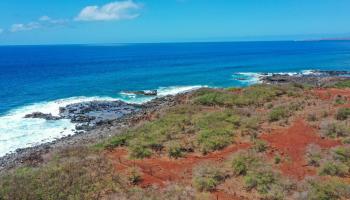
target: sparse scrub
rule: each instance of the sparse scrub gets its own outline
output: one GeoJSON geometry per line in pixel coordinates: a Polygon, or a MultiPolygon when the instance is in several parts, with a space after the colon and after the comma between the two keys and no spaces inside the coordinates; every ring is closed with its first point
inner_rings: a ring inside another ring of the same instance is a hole
{"type": "Polygon", "coordinates": [[[258,192],[262,194],[266,194],[269,192],[273,185],[275,185],[277,181],[277,178],[275,173],[269,169],[265,168],[260,168],[260,169],[248,171],[247,175],[244,178],[245,185],[248,190],[254,189],[255,188],[258,192]]]}
{"type": "Polygon", "coordinates": [[[130,183],[134,185],[138,184],[142,179],[141,178],[140,172],[137,168],[133,167],[129,170],[128,174],[128,178],[130,183]]]}
{"type": "Polygon", "coordinates": [[[290,114],[288,109],[286,107],[280,106],[279,107],[273,108],[270,112],[268,117],[270,122],[272,122],[279,121],[279,120],[288,118],[290,114]]]}
{"type": "Polygon", "coordinates": [[[197,141],[199,145],[200,149],[203,153],[207,153],[212,151],[219,150],[225,147],[233,142],[234,129],[238,127],[240,122],[240,118],[233,113],[229,112],[214,112],[203,116],[197,119],[196,123],[199,130],[198,136],[197,137],[197,141]]]}
{"type": "Polygon", "coordinates": [[[340,81],[335,84],[334,87],[339,88],[350,88],[350,80],[343,80],[345,81],[340,81]]]}
{"type": "Polygon", "coordinates": [[[267,142],[266,142],[263,140],[255,140],[253,148],[255,151],[261,153],[261,152],[265,152],[267,150],[268,146],[267,142]]]}
{"type": "Polygon", "coordinates": [[[311,200],[330,200],[349,199],[350,197],[350,185],[345,183],[338,179],[334,178],[330,179],[324,180],[312,180],[308,182],[308,190],[306,193],[306,199],[311,200]]]}
{"type": "Polygon", "coordinates": [[[258,168],[261,164],[261,159],[255,155],[253,154],[255,153],[248,151],[250,152],[241,151],[243,152],[236,153],[233,157],[231,161],[231,165],[234,173],[237,175],[246,175],[249,169],[256,168],[258,168]]]}
{"type": "Polygon", "coordinates": [[[326,136],[331,138],[344,137],[350,136],[350,127],[345,123],[347,122],[340,122],[334,121],[336,122],[326,122],[321,124],[321,129],[323,134],[326,136]]]}
{"type": "Polygon", "coordinates": [[[279,164],[280,163],[282,159],[280,155],[278,154],[274,156],[274,162],[275,164],[279,164]]]}
{"type": "Polygon", "coordinates": [[[350,115],[350,108],[339,108],[336,114],[336,119],[339,120],[344,120],[348,119],[348,118],[350,115]]]}
{"type": "Polygon", "coordinates": [[[171,146],[169,148],[168,153],[169,157],[177,159],[184,156],[184,154],[183,150],[179,144],[171,144],[171,146]]]}
{"type": "Polygon", "coordinates": [[[344,163],[350,167],[350,147],[348,146],[341,146],[343,147],[338,147],[334,149],[333,150],[333,158],[336,160],[338,160],[342,162],[343,163],[344,163]]]}
{"type": "Polygon", "coordinates": [[[108,193],[119,190],[122,179],[115,173],[114,168],[107,159],[100,156],[96,153],[87,150],[83,148],[71,149],[66,149],[62,156],[59,152],[53,161],[38,168],[23,167],[7,173],[8,174],[0,176],[0,197],[7,200],[26,199],[32,200],[41,199],[98,199],[107,194],[108,193]]]}
{"type": "Polygon", "coordinates": [[[215,189],[217,185],[219,185],[225,178],[225,174],[221,169],[219,166],[216,166],[209,163],[205,163],[197,167],[193,170],[193,183],[196,189],[200,191],[210,191],[215,189]]]}
{"type": "Polygon", "coordinates": [[[317,145],[313,144],[309,144],[306,151],[306,159],[308,163],[308,165],[314,166],[316,167],[320,166],[320,162],[322,158],[321,153],[321,148],[317,145]]]}
{"type": "Polygon", "coordinates": [[[349,173],[349,167],[344,164],[340,162],[327,161],[329,162],[325,162],[321,167],[319,173],[321,175],[325,175],[338,176],[342,177],[349,173]]]}

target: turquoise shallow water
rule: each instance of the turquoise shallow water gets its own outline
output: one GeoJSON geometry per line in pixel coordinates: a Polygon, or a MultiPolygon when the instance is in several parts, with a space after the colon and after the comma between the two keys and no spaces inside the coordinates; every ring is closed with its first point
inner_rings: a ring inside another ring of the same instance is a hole
{"type": "Polygon", "coordinates": [[[52,122],[48,122],[36,119],[22,119],[25,114],[35,111],[57,114],[58,107],[70,103],[98,99],[120,99],[126,101],[140,103],[149,99],[120,93],[124,90],[135,90],[158,89],[161,95],[171,94],[202,86],[222,87],[231,86],[245,86],[257,82],[257,72],[308,72],[304,70],[350,70],[350,41],[326,41],[294,42],[251,42],[152,44],[87,45],[39,46],[0,46],[0,156],[19,147],[24,147],[55,139],[71,133],[73,126],[70,122],[63,120],[52,122]],[[247,80],[236,80],[241,77],[247,80]]]}

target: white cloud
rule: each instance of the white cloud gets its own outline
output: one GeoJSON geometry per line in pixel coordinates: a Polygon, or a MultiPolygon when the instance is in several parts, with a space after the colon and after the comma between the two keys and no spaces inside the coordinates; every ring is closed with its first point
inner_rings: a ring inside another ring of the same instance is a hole
{"type": "Polygon", "coordinates": [[[12,32],[27,31],[40,28],[42,26],[37,22],[29,22],[31,23],[23,24],[21,23],[17,24],[13,24],[10,29],[11,33],[12,32]]]}
{"type": "Polygon", "coordinates": [[[45,15],[46,16],[41,16],[39,19],[39,21],[50,21],[51,19],[51,18],[45,15]]]}
{"type": "Polygon", "coordinates": [[[60,19],[53,19],[47,16],[42,16],[36,21],[35,21],[28,23],[20,23],[14,24],[10,27],[9,31],[12,32],[28,31],[41,28],[47,27],[51,27],[55,26],[64,25],[68,22],[68,20],[60,19]]]}
{"type": "Polygon", "coordinates": [[[127,0],[125,1],[118,1],[106,4],[100,7],[96,5],[92,6],[88,6],[82,9],[78,16],[74,19],[77,21],[105,21],[114,20],[133,19],[139,16],[139,15],[136,11],[140,9],[141,5],[136,3],[131,0],[127,0]]]}

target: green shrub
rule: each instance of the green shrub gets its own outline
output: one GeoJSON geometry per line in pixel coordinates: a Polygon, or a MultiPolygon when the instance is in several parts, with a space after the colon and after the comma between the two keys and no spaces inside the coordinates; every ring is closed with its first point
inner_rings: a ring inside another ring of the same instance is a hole
{"type": "Polygon", "coordinates": [[[138,184],[142,179],[140,173],[140,171],[136,168],[134,167],[130,169],[128,173],[128,178],[130,183],[134,185],[138,184]]]}
{"type": "Polygon", "coordinates": [[[255,140],[253,148],[258,152],[263,152],[267,150],[268,146],[267,142],[266,142],[263,140],[255,140]]]}
{"type": "Polygon", "coordinates": [[[336,119],[339,120],[346,120],[350,115],[350,108],[339,108],[336,114],[336,119]]]}
{"type": "Polygon", "coordinates": [[[274,162],[275,164],[279,164],[281,161],[282,160],[280,155],[275,155],[274,158],[274,162]]]}
{"type": "Polygon", "coordinates": [[[334,152],[333,157],[336,160],[338,160],[347,165],[350,166],[350,147],[348,146],[344,147],[339,147],[334,149],[333,152],[334,152]]]}
{"type": "Polygon", "coordinates": [[[55,155],[55,159],[40,167],[36,168],[24,167],[2,174],[0,178],[0,198],[7,200],[18,200],[25,199],[32,200],[43,199],[47,200],[64,199],[98,199],[114,191],[118,191],[121,187],[120,183],[123,181],[120,178],[116,173],[112,164],[105,158],[97,153],[88,150],[84,148],[78,148],[74,149],[67,149],[61,156],[61,153],[55,155]]]}
{"type": "Polygon", "coordinates": [[[349,199],[350,197],[350,185],[343,182],[337,179],[331,178],[333,179],[321,180],[315,180],[309,181],[309,191],[305,194],[307,194],[307,199],[310,200],[330,200],[349,199]]]}
{"type": "Polygon", "coordinates": [[[184,154],[182,149],[180,145],[174,144],[170,146],[168,152],[168,156],[172,158],[175,158],[176,159],[184,156],[184,154]]]}
{"type": "Polygon", "coordinates": [[[343,137],[350,136],[350,128],[346,123],[342,122],[332,122],[334,123],[329,123],[325,125],[322,127],[324,135],[331,138],[343,137]]]}
{"type": "Polygon", "coordinates": [[[129,146],[130,156],[132,158],[141,159],[148,158],[152,156],[152,152],[150,148],[145,145],[144,143],[137,141],[129,146]]]}
{"type": "Polygon", "coordinates": [[[258,192],[262,194],[266,194],[269,192],[273,185],[275,185],[277,181],[276,176],[276,174],[270,170],[266,169],[258,169],[260,170],[256,170],[248,171],[247,175],[244,177],[245,187],[249,190],[253,189],[255,188],[258,192]]]}
{"type": "Polygon", "coordinates": [[[207,163],[208,164],[204,164],[197,167],[193,170],[193,183],[196,189],[200,191],[210,191],[215,189],[217,185],[218,185],[225,179],[225,175],[220,168],[220,167],[212,165],[207,163]]]}
{"type": "Polygon", "coordinates": [[[128,134],[121,134],[123,135],[118,135],[111,138],[107,141],[108,142],[103,143],[104,148],[111,149],[112,149],[119,146],[123,146],[127,144],[127,141],[132,137],[128,134]]]}
{"type": "Polygon", "coordinates": [[[240,122],[240,118],[236,115],[230,112],[213,112],[199,117],[195,122],[196,126],[199,130],[197,137],[197,141],[202,152],[207,153],[212,151],[219,150],[227,146],[233,142],[234,130],[239,126],[240,122]]]}
{"type": "Polygon", "coordinates": [[[261,164],[261,160],[251,152],[240,152],[236,154],[232,157],[231,164],[234,174],[239,175],[246,175],[249,169],[259,168],[261,164]]]}
{"type": "Polygon", "coordinates": [[[273,108],[270,112],[268,117],[270,122],[273,122],[278,121],[282,119],[288,118],[290,114],[287,108],[286,107],[278,106],[280,107],[273,108]]]}
{"type": "Polygon", "coordinates": [[[233,137],[232,139],[233,134],[229,132],[221,131],[222,132],[211,130],[209,131],[201,131],[198,136],[197,140],[200,146],[200,150],[205,154],[213,151],[222,149],[227,146],[233,142],[233,137]]]}
{"type": "Polygon", "coordinates": [[[345,81],[340,81],[335,84],[334,87],[339,88],[350,88],[350,80],[343,80],[345,81]]]}
{"type": "Polygon", "coordinates": [[[321,167],[318,174],[323,175],[339,176],[341,177],[347,175],[349,171],[349,167],[344,164],[340,162],[336,162],[331,161],[324,163],[321,167]]]}
{"type": "Polygon", "coordinates": [[[341,96],[342,95],[337,95],[334,101],[334,104],[337,105],[342,105],[347,103],[347,99],[341,96]]]}

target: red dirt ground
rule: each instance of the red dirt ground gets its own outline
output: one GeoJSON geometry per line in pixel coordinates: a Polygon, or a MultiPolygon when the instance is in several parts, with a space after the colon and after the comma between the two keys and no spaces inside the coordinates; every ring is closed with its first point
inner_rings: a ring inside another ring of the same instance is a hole
{"type": "Polygon", "coordinates": [[[301,180],[310,175],[311,176],[316,174],[315,168],[307,166],[305,158],[306,149],[309,144],[316,144],[323,148],[330,148],[341,144],[339,141],[327,139],[322,138],[317,134],[315,129],[308,125],[301,119],[297,119],[292,126],[286,129],[281,129],[273,131],[271,134],[262,134],[261,139],[265,140],[269,143],[272,148],[272,154],[276,152],[276,151],[285,158],[289,158],[289,160],[284,162],[280,165],[280,169],[282,173],[288,176],[301,180]]]}
{"type": "Polygon", "coordinates": [[[318,89],[314,89],[313,92],[313,93],[321,99],[324,100],[329,100],[337,96],[338,95],[344,96],[346,97],[350,97],[350,89],[344,89],[330,88],[328,89],[322,88],[318,89]]]}
{"type": "MultiPolygon", "coordinates": [[[[140,160],[129,160],[127,151],[125,149],[121,148],[116,149],[108,153],[109,158],[114,161],[117,170],[126,173],[129,168],[134,167],[140,169],[142,177],[142,181],[139,185],[142,187],[147,187],[151,185],[157,185],[163,188],[169,182],[174,182],[187,184],[191,184],[192,176],[192,169],[197,165],[203,162],[211,162],[209,161],[221,162],[222,161],[233,153],[239,150],[248,148],[250,145],[246,143],[238,143],[230,146],[221,151],[214,152],[204,156],[201,155],[191,154],[183,158],[175,160],[176,159],[170,159],[166,157],[154,157],[146,159],[140,160]]],[[[237,197],[231,196],[221,191],[213,191],[213,196],[217,197],[221,200],[232,199],[230,200],[237,199],[237,197]]]]}

